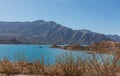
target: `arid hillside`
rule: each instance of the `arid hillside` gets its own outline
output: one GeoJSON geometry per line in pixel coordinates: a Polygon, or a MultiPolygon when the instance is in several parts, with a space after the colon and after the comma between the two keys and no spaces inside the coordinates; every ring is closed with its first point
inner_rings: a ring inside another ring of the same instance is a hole
{"type": "Polygon", "coordinates": [[[58,46],[56,45],[55,47],[55,45],[51,47],[55,48],[59,48],[67,50],[79,50],[77,51],[81,50],[82,52],[82,50],[93,51],[120,51],[120,42],[118,42],[106,40],[107,41],[103,41],[96,43],[86,46],[82,46],[78,44],[75,44],[67,46],[58,46]]]}

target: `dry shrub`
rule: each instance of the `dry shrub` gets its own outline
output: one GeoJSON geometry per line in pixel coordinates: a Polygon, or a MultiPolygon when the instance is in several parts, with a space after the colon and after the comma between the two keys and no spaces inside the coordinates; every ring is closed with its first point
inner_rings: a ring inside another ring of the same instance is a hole
{"type": "Polygon", "coordinates": [[[63,71],[59,74],[62,74],[62,76],[114,76],[118,73],[120,72],[120,68],[118,62],[118,58],[120,59],[120,57],[117,57],[116,58],[116,54],[111,62],[109,59],[109,58],[104,59],[102,56],[98,58],[101,58],[101,61],[99,61],[95,55],[94,53],[91,59],[89,56],[85,59],[81,59],[83,58],[81,56],[77,56],[77,59],[75,59],[72,53],[64,53],[66,54],[62,54],[59,58],[58,56],[57,63],[57,64],[61,65],[60,66],[59,70],[60,69],[63,71]]]}
{"type": "MultiPolygon", "coordinates": [[[[84,55],[79,55],[75,57],[72,53],[65,53],[61,55],[56,58],[56,64],[54,65],[46,66],[44,63],[44,58],[42,55],[41,59],[35,59],[34,62],[29,63],[31,62],[26,61],[26,59],[27,58],[23,57],[17,55],[16,57],[17,60],[15,62],[11,62],[7,57],[4,57],[2,61],[0,63],[0,73],[4,73],[8,75],[15,74],[29,74],[34,75],[38,76],[36,75],[51,76],[116,76],[116,74],[120,73],[120,53],[118,53],[114,54],[114,56],[112,60],[109,60],[109,56],[108,58],[104,58],[104,56],[100,55],[100,62],[99,60],[96,56],[96,54],[95,53],[91,54],[92,56],[93,57],[89,57],[89,56],[84,59],[83,60],[83,56],[86,56],[84,55]],[[18,57],[20,58],[17,59],[17,57],[18,57]]],[[[23,54],[22,56],[24,56],[23,54]]]]}

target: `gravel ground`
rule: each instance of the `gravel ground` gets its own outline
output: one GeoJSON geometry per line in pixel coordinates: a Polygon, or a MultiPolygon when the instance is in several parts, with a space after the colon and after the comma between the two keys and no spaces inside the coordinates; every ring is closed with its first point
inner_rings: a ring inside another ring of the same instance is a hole
{"type": "MultiPolygon", "coordinates": [[[[0,74],[0,76],[37,76],[35,75],[26,75],[22,74],[10,75],[0,74]]],[[[41,75],[36,75],[39,76],[43,76],[41,75]]]]}

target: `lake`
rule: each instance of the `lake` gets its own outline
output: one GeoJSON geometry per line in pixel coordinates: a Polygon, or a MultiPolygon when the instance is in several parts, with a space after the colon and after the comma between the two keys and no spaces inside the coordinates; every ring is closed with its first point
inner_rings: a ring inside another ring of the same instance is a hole
{"type": "MultiPolygon", "coordinates": [[[[54,64],[57,56],[67,52],[67,53],[69,52],[73,52],[71,53],[75,56],[79,55],[83,57],[81,58],[84,58],[88,56],[92,57],[91,56],[91,54],[85,54],[85,52],[83,51],[72,51],[60,49],[54,48],[50,48],[51,45],[37,45],[23,44],[0,44],[0,59],[1,59],[6,56],[12,61],[14,61],[16,57],[16,55],[21,54],[21,55],[23,54],[25,56],[26,60],[30,61],[31,62],[35,59],[40,59],[38,58],[44,57],[44,61],[47,66],[48,62],[50,65],[54,64]]],[[[96,55],[98,58],[98,60],[100,55],[100,57],[102,56],[104,58],[108,58],[113,57],[113,56],[105,54],[96,54],[96,55]]]]}

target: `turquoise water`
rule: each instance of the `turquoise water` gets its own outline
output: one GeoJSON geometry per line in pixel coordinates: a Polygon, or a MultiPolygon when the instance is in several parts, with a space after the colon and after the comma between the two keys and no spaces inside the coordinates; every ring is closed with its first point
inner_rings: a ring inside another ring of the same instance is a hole
{"type": "MultiPolygon", "coordinates": [[[[36,58],[37,59],[41,59],[39,58],[44,57],[44,61],[46,65],[47,64],[49,63],[50,65],[54,64],[57,57],[57,56],[62,54],[66,52],[72,52],[74,56],[80,55],[81,56],[84,58],[88,56],[92,57],[91,56],[91,54],[85,54],[85,52],[83,51],[71,51],[65,50],[54,48],[50,48],[51,45],[34,45],[20,44],[0,44],[0,59],[1,59],[6,56],[12,61],[14,61],[16,57],[17,54],[24,54],[24,55],[26,59],[27,60],[31,62],[32,61],[36,58]]],[[[108,55],[104,55],[96,54],[99,60],[99,56],[102,56],[103,58],[106,57],[104,58],[108,57],[112,57],[108,55]]]]}

